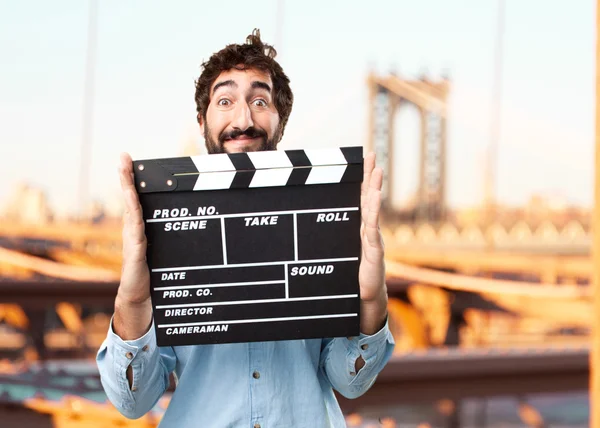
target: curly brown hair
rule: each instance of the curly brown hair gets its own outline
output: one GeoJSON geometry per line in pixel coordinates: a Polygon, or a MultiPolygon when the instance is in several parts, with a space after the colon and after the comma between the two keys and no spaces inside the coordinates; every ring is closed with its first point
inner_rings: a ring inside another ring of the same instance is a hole
{"type": "Polygon", "coordinates": [[[277,138],[277,143],[281,138],[291,112],[293,103],[293,94],[289,85],[290,81],[279,64],[275,59],[277,52],[273,46],[263,43],[260,38],[260,29],[255,29],[246,39],[246,44],[231,44],[211,56],[209,60],[204,62],[201,66],[203,70],[196,83],[195,100],[197,107],[197,116],[199,121],[201,115],[205,123],[208,106],[210,102],[210,89],[221,72],[233,69],[243,70],[253,68],[269,74],[273,83],[273,100],[280,119],[277,138]]]}

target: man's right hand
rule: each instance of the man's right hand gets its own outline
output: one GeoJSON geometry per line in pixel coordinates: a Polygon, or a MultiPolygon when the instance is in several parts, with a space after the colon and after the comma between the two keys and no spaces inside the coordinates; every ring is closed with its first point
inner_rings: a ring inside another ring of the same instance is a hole
{"type": "Polygon", "coordinates": [[[145,334],[151,325],[152,315],[152,309],[150,295],[150,277],[146,257],[147,243],[141,205],[134,184],[133,164],[130,155],[122,152],[120,159],[119,173],[121,187],[125,203],[125,209],[122,236],[122,267],[121,280],[115,303],[115,315],[113,321],[113,328],[116,334],[124,340],[130,340],[137,339],[145,334]]]}

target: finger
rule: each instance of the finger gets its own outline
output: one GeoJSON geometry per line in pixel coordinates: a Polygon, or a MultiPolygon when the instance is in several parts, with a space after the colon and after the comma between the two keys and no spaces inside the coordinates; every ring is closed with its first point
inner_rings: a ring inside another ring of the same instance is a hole
{"type": "MultiPolygon", "coordinates": [[[[363,180],[361,186],[361,209],[363,213],[366,208],[368,201],[368,190],[372,172],[375,166],[375,153],[369,153],[365,158],[363,164],[363,180]]],[[[362,219],[363,223],[365,220],[363,214],[362,219]]]]}
{"type": "Polygon", "coordinates": [[[137,196],[137,192],[134,183],[134,178],[131,157],[126,153],[122,153],[120,158],[119,175],[122,192],[125,199],[126,209],[126,213],[136,210],[139,206],[139,199],[137,196]]]}
{"type": "Polygon", "coordinates": [[[120,158],[119,173],[121,186],[123,191],[127,189],[131,188],[135,189],[133,177],[133,171],[132,160],[129,154],[125,153],[121,153],[120,158]]]}
{"type": "Polygon", "coordinates": [[[367,184],[366,190],[366,194],[363,198],[362,205],[362,223],[366,223],[369,210],[369,202],[372,197],[373,192],[377,192],[381,193],[382,184],[383,178],[383,170],[380,168],[375,168],[370,175],[370,180],[367,184]]]}
{"type": "Polygon", "coordinates": [[[381,190],[382,188],[383,176],[383,172],[382,168],[375,168],[372,173],[370,179],[368,191],[375,190],[381,190]]]}
{"type": "Polygon", "coordinates": [[[121,183],[121,189],[124,193],[128,190],[135,190],[135,186],[133,182],[133,167],[131,161],[131,157],[126,153],[122,153],[121,155],[119,167],[119,180],[121,183]]]}
{"type": "MultiPolygon", "coordinates": [[[[143,262],[145,261],[146,253],[146,241],[144,221],[142,217],[141,208],[138,203],[138,207],[133,210],[126,215],[123,230],[123,256],[124,264],[143,262]]],[[[129,200],[136,198],[136,195],[133,195],[129,190],[126,195],[129,200]]],[[[134,205],[133,201],[130,201],[131,205],[134,205]]]]}
{"type": "Polygon", "coordinates": [[[372,247],[382,247],[381,242],[381,238],[379,228],[379,217],[381,202],[381,191],[373,189],[370,192],[370,196],[367,210],[364,233],[368,244],[372,247]]]}
{"type": "Polygon", "coordinates": [[[141,207],[133,179],[133,171],[131,157],[126,153],[122,153],[120,157],[119,175],[125,204],[125,214],[123,234],[124,240],[124,244],[128,244],[137,245],[143,243],[145,239],[144,230],[144,226],[141,207]]]}
{"type": "Polygon", "coordinates": [[[370,176],[375,166],[375,154],[371,152],[372,153],[368,153],[364,160],[363,165],[363,181],[361,187],[361,193],[366,194],[367,187],[370,179],[370,176]]]}
{"type": "Polygon", "coordinates": [[[130,225],[136,225],[143,224],[142,213],[142,209],[137,192],[133,189],[130,188],[125,190],[124,195],[126,202],[127,209],[126,212],[127,216],[127,220],[130,225]]]}

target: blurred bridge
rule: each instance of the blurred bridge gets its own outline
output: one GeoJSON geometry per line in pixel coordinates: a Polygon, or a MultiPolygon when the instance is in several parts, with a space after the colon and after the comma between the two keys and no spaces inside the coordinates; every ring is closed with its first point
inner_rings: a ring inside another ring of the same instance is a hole
{"type": "MultiPolygon", "coordinates": [[[[589,327],[592,314],[588,283],[591,270],[589,255],[589,233],[582,224],[572,222],[559,229],[545,222],[534,229],[520,222],[507,231],[496,224],[486,229],[471,227],[460,229],[452,224],[384,227],[390,308],[402,338],[400,348],[412,349],[440,345],[459,345],[461,329],[477,333],[479,344],[492,328],[518,331],[538,320],[544,331],[584,331],[589,327]]],[[[0,226],[0,274],[4,279],[0,284],[0,301],[6,304],[0,309],[0,319],[10,320],[21,329],[28,325],[33,312],[42,313],[52,304],[64,326],[80,331],[84,322],[79,317],[83,307],[94,306],[107,313],[112,312],[112,302],[120,272],[121,232],[117,225],[69,225],[41,226],[0,226]]]]}

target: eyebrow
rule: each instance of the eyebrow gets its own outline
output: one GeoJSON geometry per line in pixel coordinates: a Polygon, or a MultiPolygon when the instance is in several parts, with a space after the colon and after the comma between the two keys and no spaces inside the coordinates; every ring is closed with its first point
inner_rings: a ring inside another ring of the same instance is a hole
{"type": "Polygon", "coordinates": [[[271,92],[271,88],[267,83],[260,81],[253,81],[251,86],[252,86],[253,89],[263,89],[269,92],[271,92]]]}
{"type": "Polygon", "coordinates": [[[238,86],[236,82],[232,80],[225,80],[227,81],[220,82],[215,85],[213,89],[213,95],[217,90],[218,88],[222,87],[227,86],[235,88],[238,86]]]}
{"type": "MultiPolygon", "coordinates": [[[[213,90],[213,95],[219,88],[223,87],[228,86],[228,87],[237,88],[238,86],[236,82],[232,80],[228,80],[217,83],[214,87],[213,90]]],[[[271,89],[270,85],[264,82],[260,81],[253,81],[251,85],[252,89],[263,89],[271,93],[271,89]]]]}

